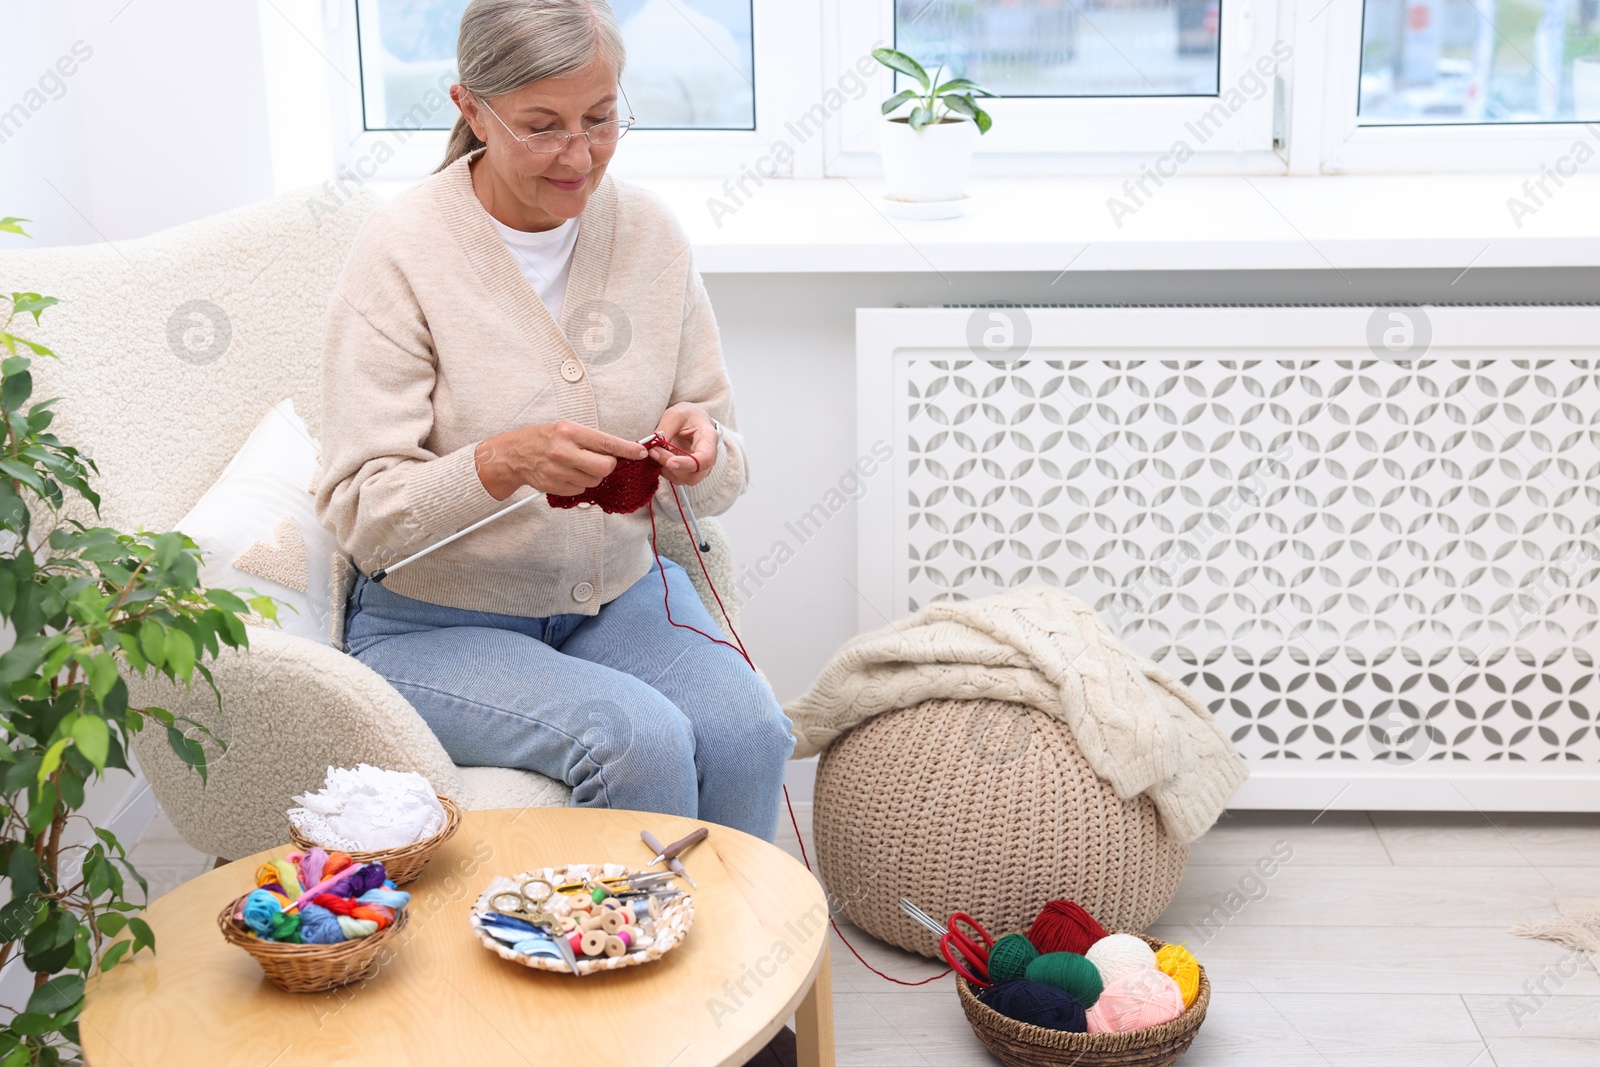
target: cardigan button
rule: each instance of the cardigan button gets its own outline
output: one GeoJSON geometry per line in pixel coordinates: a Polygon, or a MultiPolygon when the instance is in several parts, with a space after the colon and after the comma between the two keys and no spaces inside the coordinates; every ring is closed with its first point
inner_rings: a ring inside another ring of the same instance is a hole
{"type": "Polygon", "coordinates": [[[575,359],[568,359],[562,363],[560,370],[564,380],[570,383],[576,383],[584,377],[584,367],[575,359]]]}
{"type": "Polygon", "coordinates": [[[586,602],[593,596],[594,588],[591,584],[585,581],[579,583],[573,587],[571,594],[574,600],[581,603],[586,602]]]}

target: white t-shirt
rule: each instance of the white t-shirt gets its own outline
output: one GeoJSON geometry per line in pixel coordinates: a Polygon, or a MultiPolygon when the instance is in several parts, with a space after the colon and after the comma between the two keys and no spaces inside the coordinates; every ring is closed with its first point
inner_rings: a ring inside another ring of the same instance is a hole
{"type": "Polygon", "coordinates": [[[490,216],[490,220],[506,245],[514,261],[556,321],[560,322],[570,271],[570,266],[577,235],[577,219],[571,219],[552,229],[538,232],[527,232],[508,227],[490,216]]]}

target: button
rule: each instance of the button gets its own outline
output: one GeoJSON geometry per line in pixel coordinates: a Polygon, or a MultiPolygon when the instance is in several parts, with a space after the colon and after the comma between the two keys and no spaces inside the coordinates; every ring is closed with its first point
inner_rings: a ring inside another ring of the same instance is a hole
{"type": "Polygon", "coordinates": [[[589,600],[594,595],[594,587],[589,583],[585,581],[579,583],[572,588],[572,596],[574,600],[581,603],[589,600]]]}
{"type": "Polygon", "coordinates": [[[568,359],[560,366],[561,374],[566,382],[575,383],[582,379],[584,375],[584,367],[575,359],[568,359]]]}

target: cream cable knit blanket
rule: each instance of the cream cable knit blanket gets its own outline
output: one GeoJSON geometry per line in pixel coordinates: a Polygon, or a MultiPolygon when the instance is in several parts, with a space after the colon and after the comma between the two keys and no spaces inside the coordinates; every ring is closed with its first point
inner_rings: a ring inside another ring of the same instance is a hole
{"type": "Polygon", "coordinates": [[[809,692],[786,706],[798,740],[793,759],[816,754],[841,735],[874,716],[932,699],[994,699],[1024,704],[1057,717],[1068,726],[1088,763],[1124,800],[1148,791],[1169,833],[1186,842],[1199,838],[1214,822],[1248,771],[1205,707],[1163,669],[1124,648],[1089,605],[1057,589],[1032,584],[979,600],[933,604],[900,624],[852,638],[823,670],[809,692]]]}

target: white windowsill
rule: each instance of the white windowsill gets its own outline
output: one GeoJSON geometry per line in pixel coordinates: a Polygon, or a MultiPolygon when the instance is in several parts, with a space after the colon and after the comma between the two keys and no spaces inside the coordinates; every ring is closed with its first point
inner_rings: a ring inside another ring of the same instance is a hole
{"type": "Polygon", "coordinates": [[[693,242],[697,268],[703,273],[914,272],[1198,270],[1352,270],[1394,268],[1600,267],[1600,176],[1577,175],[1517,226],[1507,208],[1508,197],[1522,197],[1525,174],[1461,175],[1278,177],[1182,177],[1168,181],[1118,227],[1107,210],[1108,197],[1127,199],[1120,177],[973,179],[967,216],[952,220],[912,221],[886,216],[881,209],[882,181],[866,179],[768,180],[718,223],[706,205],[713,196],[731,205],[720,179],[632,179],[668,200],[693,242]]]}
{"type": "Polygon", "coordinates": [[[1505,206],[1526,175],[1489,175],[1306,177],[1188,177],[1170,180],[1117,228],[1106,207],[1109,196],[1122,196],[1122,178],[973,179],[968,216],[952,220],[908,221],[881,214],[882,182],[856,179],[768,181],[718,226],[707,207],[709,197],[726,198],[719,181],[687,179],[640,181],[669,200],[693,241],[701,272],[870,272],[1049,271],[1196,270],[1548,267],[1600,266],[1600,178],[1578,175],[1517,228],[1505,206]]]}

